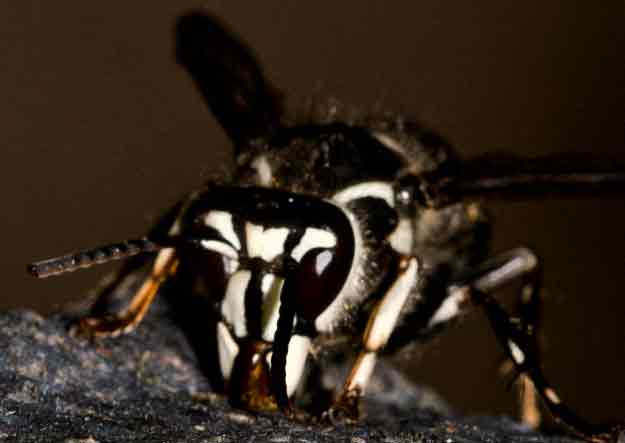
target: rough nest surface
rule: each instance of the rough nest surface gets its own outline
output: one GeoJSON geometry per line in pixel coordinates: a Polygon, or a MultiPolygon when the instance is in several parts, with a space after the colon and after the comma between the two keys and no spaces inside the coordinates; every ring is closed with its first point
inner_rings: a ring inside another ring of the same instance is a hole
{"type": "Polygon", "coordinates": [[[360,424],[335,426],[290,421],[280,414],[252,414],[234,409],[219,397],[209,394],[210,387],[185,336],[169,317],[163,305],[155,307],[136,333],[115,339],[100,340],[94,343],[67,335],[68,316],[60,315],[44,318],[32,312],[16,311],[0,314],[0,441],[90,443],[139,441],[162,442],[386,442],[563,442],[572,440],[561,437],[545,437],[529,431],[509,418],[460,418],[445,414],[443,403],[430,391],[412,385],[389,367],[381,365],[364,407],[366,416],[360,424]]]}

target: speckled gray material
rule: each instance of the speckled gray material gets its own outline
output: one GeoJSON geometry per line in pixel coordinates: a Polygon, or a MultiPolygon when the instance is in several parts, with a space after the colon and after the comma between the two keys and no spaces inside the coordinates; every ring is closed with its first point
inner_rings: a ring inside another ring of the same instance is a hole
{"type": "Polygon", "coordinates": [[[293,422],[278,414],[251,414],[233,409],[220,398],[206,393],[211,389],[197,365],[194,354],[184,336],[168,318],[162,306],[157,306],[135,333],[116,339],[93,343],[71,337],[66,333],[66,317],[56,316],[45,319],[31,312],[18,310],[0,315],[0,441],[90,443],[139,441],[162,442],[366,442],[478,442],[510,441],[514,442],[573,441],[568,439],[546,438],[526,431],[518,424],[506,418],[453,419],[433,411],[445,407],[435,394],[413,386],[394,371],[381,365],[365,405],[366,418],[358,426],[334,426],[293,422]]]}

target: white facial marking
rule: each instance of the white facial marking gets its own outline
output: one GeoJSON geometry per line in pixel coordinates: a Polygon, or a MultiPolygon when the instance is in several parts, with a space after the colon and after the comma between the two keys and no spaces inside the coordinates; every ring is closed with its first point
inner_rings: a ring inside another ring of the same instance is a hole
{"type": "Polygon", "coordinates": [[[204,218],[204,223],[209,226],[215,229],[229,242],[237,249],[240,251],[241,245],[237,236],[235,233],[232,221],[232,216],[230,213],[223,211],[210,211],[204,218]]]}
{"type": "Polygon", "coordinates": [[[247,222],[245,226],[246,231],[248,255],[251,257],[260,257],[266,261],[270,261],[283,252],[284,244],[289,233],[289,228],[270,228],[266,229],[262,226],[247,222]]]}
{"type": "Polygon", "coordinates": [[[372,181],[368,182],[360,183],[346,188],[333,195],[332,200],[340,204],[344,204],[357,199],[365,197],[373,197],[383,199],[391,208],[394,207],[394,192],[392,184],[388,182],[378,181],[372,181]]]}
{"type": "Polygon", "coordinates": [[[284,244],[289,233],[289,228],[269,228],[264,231],[263,236],[263,248],[260,255],[263,260],[270,262],[284,251],[284,244]]]}
{"type": "MultiPolygon", "coordinates": [[[[293,395],[299,384],[304,371],[306,361],[310,348],[311,340],[307,337],[299,335],[293,335],[290,340],[289,343],[285,368],[285,379],[287,390],[287,394],[289,397],[293,395]]],[[[269,352],[266,357],[266,361],[271,369],[271,361],[273,353],[269,352]]]]}
{"type": "Polygon", "coordinates": [[[298,386],[304,371],[306,360],[309,352],[311,340],[307,337],[298,335],[293,335],[290,340],[288,348],[286,363],[286,376],[285,378],[288,396],[292,396],[298,386]]]}
{"type": "Polygon", "coordinates": [[[330,248],[336,246],[336,237],[331,232],[316,228],[306,228],[305,232],[300,242],[293,250],[291,254],[292,258],[299,262],[306,252],[313,248],[330,248]]]}
{"type": "Polygon", "coordinates": [[[525,356],[523,352],[516,343],[515,344],[512,340],[508,340],[508,346],[512,357],[516,364],[521,365],[525,360],[525,356]]]}
{"type": "Polygon", "coordinates": [[[228,244],[221,241],[213,240],[203,240],[199,243],[203,246],[202,247],[208,250],[216,252],[226,257],[233,259],[237,259],[238,255],[236,251],[228,244]]]}
{"type": "Polygon", "coordinates": [[[272,274],[268,274],[263,277],[261,289],[263,293],[262,314],[261,320],[262,336],[264,340],[272,342],[274,338],[277,327],[281,302],[280,301],[280,296],[284,281],[282,278],[277,278],[272,274]]]}
{"type": "Polygon", "coordinates": [[[364,393],[375,367],[376,359],[376,352],[369,352],[364,354],[361,354],[356,362],[348,380],[347,390],[350,391],[357,389],[362,393],[364,393]]]}
{"type": "Polygon", "coordinates": [[[230,275],[234,273],[238,269],[239,265],[239,261],[237,260],[225,260],[223,261],[225,274],[229,276],[230,275]]]}
{"type": "Polygon", "coordinates": [[[225,379],[229,379],[234,361],[239,351],[239,347],[238,345],[223,322],[218,322],[217,327],[218,354],[221,372],[225,379]]]}
{"type": "Polygon", "coordinates": [[[251,272],[248,270],[239,270],[234,273],[229,280],[221,307],[222,314],[225,320],[234,328],[234,332],[237,337],[243,337],[247,335],[245,316],[245,292],[251,277],[251,272]]]}
{"type": "Polygon", "coordinates": [[[410,219],[406,218],[401,218],[395,230],[388,238],[393,249],[403,254],[408,255],[412,254],[413,238],[413,227],[410,219]]]}
{"type": "Polygon", "coordinates": [[[431,327],[439,323],[442,323],[450,320],[454,317],[460,314],[460,305],[466,300],[466,293],[461,289],[451,290],[451,294],[446,297],[428,323],[428,327],[431,327]]]}
{"type": "Polygon", "coordinates": [[[412,258],[404,271],[392,285],[381,301],[376,310],[372,322],[368,328],[365,339],[365,347],[367,351],[376,351],[382,348],[387,342],[396,325],[400,313],[407,299],[418,281],[418,263],[416,259],[412,258]]]}
{"type": "MultiPolygon", "coordinates": [[[[364,273],[363,258],[363,245],[358,223],[352,213],[342,207],[341,209],[348,218],[354,235],[354,258],[350,270],[343,286],[337,295],[327,308],[315,319],[315,328],[320,332],[324,332],[328,333],[332,332],[336,320],[344,310],[346,305],[350,299],[358,297],[361,292],[361,288],[360,283],[363,278],[362,273],[364,273]]],[[[293,256],[297,260],[301,259],[293,256]]]]}
{"type": "Polygon", "coordinates": [[[252,168],[256,170],[259,179],[258,184],[265,186],[271,185],[273,177],[272,171],[268,161],[266,157],[262,155],[255,157],[251,164],[252,168]]]}
{"type": "Polygon", "coordinates": [[[264,229],[263,226],[255,224],[250,222],[246,222],[245,227],[245,233],[247,241],[247,250],[249,257],[256,257],[260,256],[263,250],[263,233],[264,229]]]}

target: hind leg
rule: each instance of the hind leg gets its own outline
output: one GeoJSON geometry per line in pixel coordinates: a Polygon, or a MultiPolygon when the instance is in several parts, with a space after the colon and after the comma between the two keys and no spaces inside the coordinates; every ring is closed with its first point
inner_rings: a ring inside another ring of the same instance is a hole
{"type": "Polygon", "coordinates": [[[524,249],[519,249],[500,257],[498,266],[497,259],[480,267],[474,275],[459,282],[450,289],[451,293],[456,292],[484,309],[497,338],[513,365],[515,371],[519,374],[521,387],[526,390],[521,396],[525,409],[522,413],[530,419],[541,418],[532,414],[538,413],[537,407],[536,392],[540,396],[555,421],[576,435],[594,442],[604,442],[615,440],[623,429],[623,425],[597,425],[587,422],[571,410],[560,398],[543,373],[541,366],[537,336],[539,302],[537,292],[540,285],[540,277],[536,259],[532,253],[524,249]],[[524,282],[519,304],[520,317],[512,317],[490,293],[515,278],[523,278],[524,282]]]}

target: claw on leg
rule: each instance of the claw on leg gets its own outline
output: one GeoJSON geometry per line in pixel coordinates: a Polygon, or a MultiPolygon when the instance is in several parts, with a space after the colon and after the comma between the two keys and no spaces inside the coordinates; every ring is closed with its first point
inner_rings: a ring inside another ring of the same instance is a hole
{"type": "Polygon", "coordinates": [[[341,395],[337,398],[332,406],[322,414],[322,421],[326,421],[333,425],[356,423],[359,419],[360,415],[359,410],[359,402],[362,392],[358,389],[347,391],[343,391],[341,395]]]}
{"type": "Polygon", "coordinates": [[[324,415],[329,421],[355,422],[359,417],[359,400],[365,391],[374,369],[378,352],[384,348],[395,328],[403,307],[419,283],[419,263],[415,257],[402,256],[398,259],[395,279],[390,285],[372,311],[363,335],[362,349],[356,359],[342,389],[341,393],[332,406],[324,415]]]}

